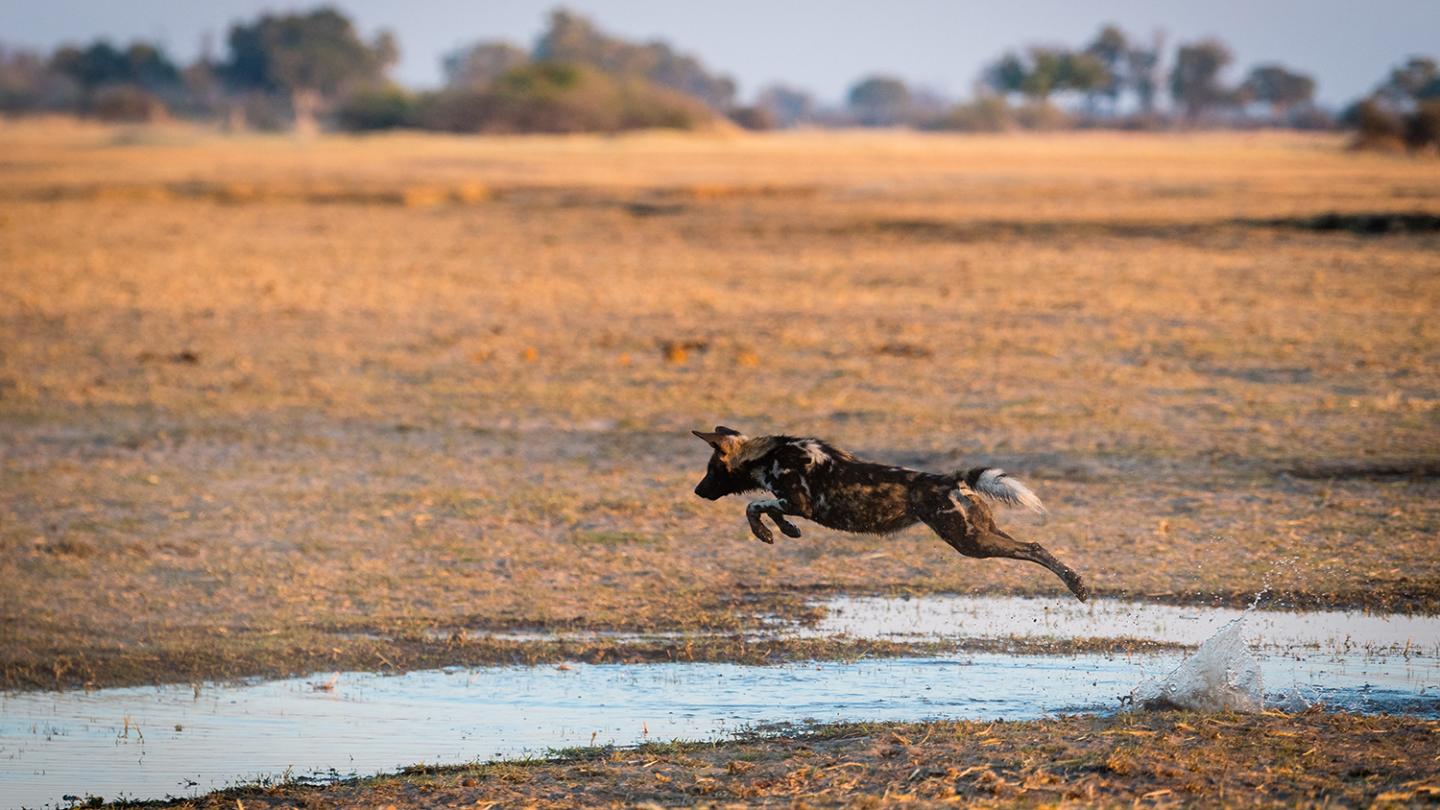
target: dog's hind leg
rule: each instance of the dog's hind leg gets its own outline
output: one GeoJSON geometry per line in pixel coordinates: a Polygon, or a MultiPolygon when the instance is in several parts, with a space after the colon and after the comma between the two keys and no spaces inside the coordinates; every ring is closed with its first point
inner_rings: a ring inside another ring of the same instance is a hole
{"type": "Polygon", "coordinates": [[[1042,565],[1058,576],[1079,600],[1083,602],[1088,600],[1090,592],[1082,577],[1072,569],[1061,562],[1039,543],[1019,541],[998,529],[993,532],[987,532],[980,537],[979,544],[987,551],[987,556],[1026,560],[1042,565]]]}
{"type": "Polygon", "coordinates": [[[944,540],[963,555],[978,558],[1005,558],[1029,561],[1043,566],[1058,576],[1080,601],[1087,601],[1090,591],[1079,574],[1062,563],[1040,544],[1020,542],[996,527],[981,527],[969,521],[963,512],[953,507],[922,516],[922,520],[944,540]]]}

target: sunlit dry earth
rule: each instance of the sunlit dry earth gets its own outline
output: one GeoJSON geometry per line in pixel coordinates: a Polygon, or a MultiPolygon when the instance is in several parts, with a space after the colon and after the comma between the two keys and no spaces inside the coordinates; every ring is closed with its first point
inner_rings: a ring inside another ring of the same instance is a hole
{"type": "Polygon", "coordinates": [[[472,139],[408,135],[304,141],[258,136],[230,139],[181,128],[128,131],[49,122],[0,127],[0,623],[0,687],[135,683],[340,668],[398,669],[485,657],[465,645],[491,628],[738,629],[825,592],[1062,592],[1039,567],[962,559],[922,529],[886,538],[849,536],[806,525],[804,538],[763,546],[748,536],[739,502],[704,503],[690,494],[708,454],[690,428],[815,434],[879,460],[940,469],[995,462],[1031,481],[1053,510],[1045,526],[1011,514],[1011,533],[1041,541],[1107,595],[1207,603],[1244,603],[1266,586],[1271,604],[1331,604],[1435,612],[1440,605],[1439,234],[1433,228],[1381,235],[1309,228],[1317,214],[1440,213],[1440,162],[1348,153],[1334,137],[1265,134],[960,137],[881,133],[472,139]]]}

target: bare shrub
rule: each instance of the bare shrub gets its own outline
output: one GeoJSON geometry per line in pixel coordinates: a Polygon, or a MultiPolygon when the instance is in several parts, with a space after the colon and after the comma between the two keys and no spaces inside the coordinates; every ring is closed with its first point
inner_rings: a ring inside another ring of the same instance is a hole
{"type": "Polygon", "coordinates": [[[145,122],[162,120],[168,116],[165,105],[152,93],[133,85],[111,85],[99,89],[94,93],[91,109],[94,116],[104,121],[119,122],[145,122]]]}
{"type": "Polygon", "coordinates": [[[1002,132],[1015,128],[1015,122],[1009,104],[1000,96],[982,96],[971,102],[956,105],[948,110],[943,116],[926,123],[924,129],[969,132],[1002,132]]]}
{"type": "Polygon", "coordinates": [[[1344,120],[1356,130],[1356,137],[1351,148],[1393,150],[1402,148],[1405,132],[1405,123],[1403,118],[1375,99],[1369,98],[1359,102],[1346,112],[1344,120]]]}
{"type": "Polygon", "coordinates": [[[1413,151],[1432,150],[1440,146],[1440,100],[1420,101],[1414,112],[1405,118],[1404,138],[1407,148],[1413,151]]]}

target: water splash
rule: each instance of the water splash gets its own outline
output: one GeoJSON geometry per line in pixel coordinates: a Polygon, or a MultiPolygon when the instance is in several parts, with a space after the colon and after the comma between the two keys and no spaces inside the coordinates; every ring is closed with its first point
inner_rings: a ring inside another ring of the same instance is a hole
{"type": "Polygon", "coordinates": [[[1163,678],[1144,681],[1131,692],[1134,706],[1149,709],[1187,709],[1203,711],[1232,711],[1253,712],[1263,709],[1263,681],[1259,662],[1241,635],[1246,617],[1242,616],[1227,624],[1163,678]]]}
{"type": "Polygon", "coordinates": [[[1277,572],[1284,568],[1293,571],[1298,567],[1299,557],[1282,557],[1273,561],[1270,567],[1262,576],[1261,588],[1256,593],[1253,599],[1245,609],[1245,613],[1256,611],[1264,598],[1272,589],[1272,581],[1277,572]]]}
{"type": "Polygon", "coordinates": [[[1272,577],[1280,568],[1294,568],[1296,558],[1281,558],[1273,563],[1263,576],[1261,587],[1239,617],[1227,623],[1164,678],[1145,680],[1131,692],[1130,699],[1134,706],[1147,709],[1186,709],[1202,711],[1229,711],[1254,712],[1263,709],[1264,693],[1260,663],[1243,637],[1246,619],[1257,612],[1259,605],[1272,588],[1272,577]]]}

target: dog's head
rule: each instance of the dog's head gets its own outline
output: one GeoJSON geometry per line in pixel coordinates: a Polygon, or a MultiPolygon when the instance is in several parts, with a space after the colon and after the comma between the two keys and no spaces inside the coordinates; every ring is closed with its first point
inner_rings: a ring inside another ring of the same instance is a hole
{"type": "Polygon", "coordinates": [[[727,495],[742,493],[757,488],[754,479],[741,470],[741,452],[748,438],[738,431],[724,426],[717,426],[714,432],[691,431],[694,435],[708,443],[714,450],[708,463],[706,475],[693,490],[697,496],[711,500],[716,500],[727,495]]]}

